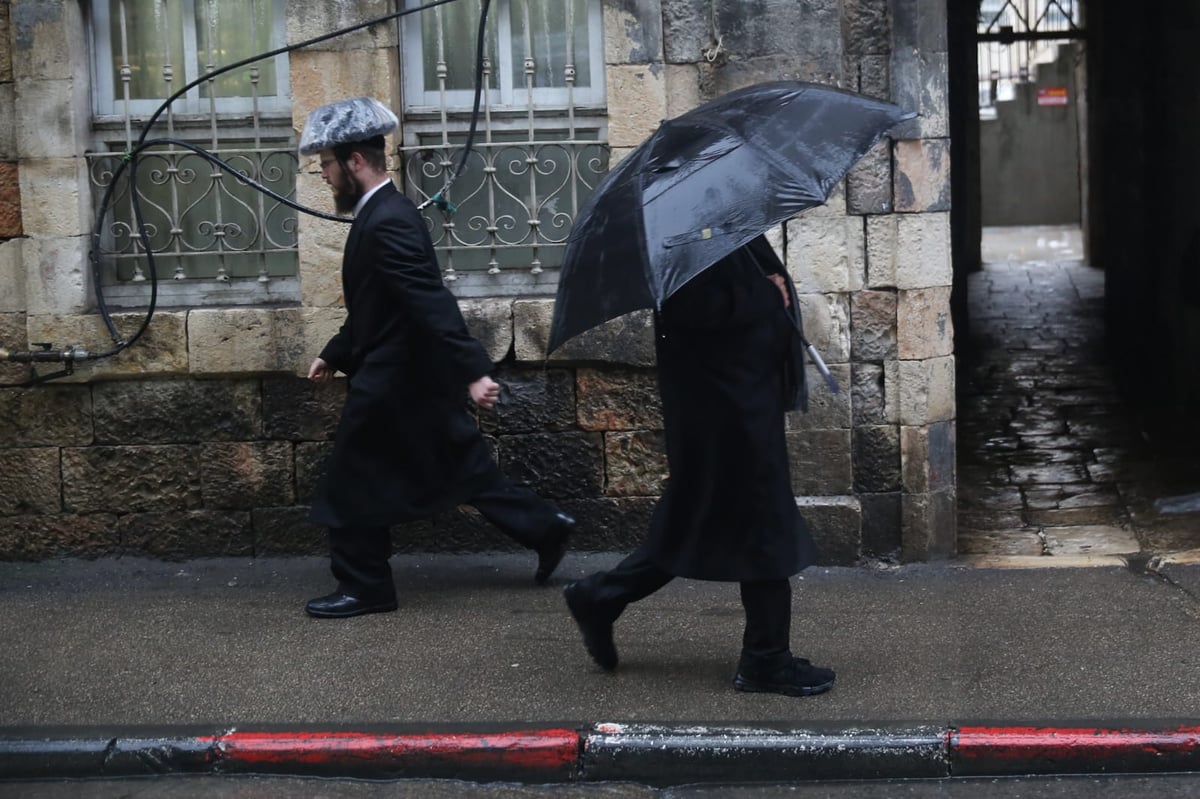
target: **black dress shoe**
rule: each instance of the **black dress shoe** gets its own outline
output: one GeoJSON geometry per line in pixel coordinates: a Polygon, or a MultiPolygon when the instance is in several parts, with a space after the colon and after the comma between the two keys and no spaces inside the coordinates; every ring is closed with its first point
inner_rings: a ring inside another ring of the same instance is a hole
{"type": "Polygon", "coordinates": [[[394,597],[383,599],[364,599],[340,592],[333,593],[310,600],[305,604],[305,610],[308,615],[320,618],[345,618],[367,614],[394,611],[399,605],[394,597]]]}
{"type": "Polygon", "coordinates": [[[575,519],[561,512],[556,515],[556,520],[536,549],[538,556],[538,564],[535,574],[535,582],[539,585],[545,584],[558,566],[566,553],[568,540],[574,529],[575,519]]]}
{"type": "Polygon", "coordinates": [[[614,670],[618,664],[618,655],[613,638],[613,619],[599,611],[591,601],[586,589],[579,581],[567,585],[563,590],[566,603],[582,634],[586,650],[596,663],[608,672],[614,670]]]}
{"type": "Polygon", "coordinates": [[[836,679],[835,671],[812,665],[808,659],[792,657],[789,652],[777,658],[749,659],[745,656],[741,659],[733,685],[738,691],[751,692],[778,693],[788,696],[808,696],[823,693],[834,686],[836,679]]]}

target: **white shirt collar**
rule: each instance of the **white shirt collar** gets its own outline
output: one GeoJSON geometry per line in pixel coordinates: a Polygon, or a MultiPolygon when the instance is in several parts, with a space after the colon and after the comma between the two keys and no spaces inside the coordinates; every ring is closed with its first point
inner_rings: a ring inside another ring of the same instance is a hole
{"type": "Polygon", "coordinates": [[[385,179],[371,189],[367,190],[358,201],[353,211],[353,216],[356,218],[371,196],[384,186],[388,181],[385,179]]]}

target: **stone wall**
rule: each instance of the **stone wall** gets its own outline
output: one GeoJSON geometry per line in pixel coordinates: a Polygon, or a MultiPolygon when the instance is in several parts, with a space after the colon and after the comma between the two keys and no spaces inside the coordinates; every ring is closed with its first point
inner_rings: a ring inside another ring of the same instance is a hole
{"type": "MultiPolygon", "coordinates": [[[[22,254],[23,226],[20,181],[21,168],[16,140],[16,84],[13,66],[13,30],[10,3],[0,1],[0,346],[12,349],[26,349],[25,324],[25,280],[22,254]]],[[[17,366],[0,362],[0,383],[17,381],[24,378],[25,370],[17,366]]]]}
{"type": "MultiPolygon", "coordinates": [[[[827,359],[844,391],[833,395],[812,371],[812,411],[787,420],[794,489],[828,563],[853,563],[866,554],[921,560],[951,553],[954,546],[954,357],[949,311],[950,277],[945,10],[938,0],[721,0],[604,0],[609,142],[616,161],[667,118],[731,89],[761,80],[802,79],[843,86],[897,102],[921,113],[868,155],[828,203],[771,233],[799,288],[809,337],[827,359]]],[[[117,358],[86,365],[66,380],[30,389],[0,389],[0,558],[142,553],[166,557],[324,551],[323,534],[306,523],[307,503],[341,403],[340,385],[318,390],[298,377],[343,317],[338,270],[346,226],[303,217],[300,234],[302,302],[291,308],[196,308],[159,311],[146,338],[117,358]]],[[[581,549],[628,549],[640,539],[666,474],[648,314],[633,314],[578,337],[547,357],[551,298],[463,300],[468,323],[496,361],[505,392],[500,407],[479,418],[503,468],[579,517],[581,549]]],[[[19,172],[18,192],[0,191],[0,346],[19,350],[35,340],[103,347],[108,335],[90,307],[85,233],[91,224],[79,137],[86,138],[88,80],[76,3],[17,0],[0,4],[0,57],[14,65],[8,74],[0,64],[0,121],[71,112],[45,142],[33,142],[29,124],[0,125],[0,169],[19,172]]],[[[295,126],[323,102],[363,93],[399,102],[399,81],[388,31],[364,31],[291,56],[295,126]]],[[[410,550],[504,549],[510,543],[464,509],[396,532],[399,547],[410,550]]],[[[290,2],[288,39],[295,42],[390,10],[389,2],[290,2]]],[[[297,178],[298,200],[308,206],[329,204],[313,163],[304,162],[297,178]]],[[[139,324],[138,314],[120,314],[122,331],[139,324]]]]}
{"type": "MultiPolygon", "coordinates": [[[[325,532],[307,523],[308,507],[344,396],[343,382],[319,387],[295,376],[215,380],[184,378],[47,386],[30,391],[0,391],[0,559],[37,559],[58,556],[143,555],[173,557],[324,553],[325,532]]],[[[575,545],[585,549],[628,549],[638,541],[666,472],[652,371],[512,367],[499,370],[505,393],[496,412],[481,412],[480,423],[505,470],[577,516],[581,526],[575,545]]],[[[399,551],[503,550],[514,546],[473,512],[462,510],[395,530],[399,551]]]]}

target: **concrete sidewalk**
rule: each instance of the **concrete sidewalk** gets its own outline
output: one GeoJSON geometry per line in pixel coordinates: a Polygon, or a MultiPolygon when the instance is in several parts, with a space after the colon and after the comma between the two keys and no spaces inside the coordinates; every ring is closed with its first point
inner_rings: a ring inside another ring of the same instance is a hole
{"type": "Polygon", "coordinates": [[[616,627],[622,666],[612,675],[593,667],[562,604],[561,583],[613,563],[618,555],[570,555],[548,588],[532,585],[533,559],[518,555],[406,556],[393,559],[401,601],[399,612],[337,621],[307,619],[303,601],[331,587],[325,559],[159,561],[113,560],[0,565],[0,776],[93,776],[164,771],[252,771],[356,776],[457,777],[465,779],[681,781],[1169,770],[1200,770],[1200,566],[1015,569],[920,565],[892,568],[813,568],[795,580],[795,652],[838,671],[838,686],[826,695],[802,699],[736,693],[730,683],[740,641],[741,611],[735,585],[680,580],[626,612],[616,627]]]}

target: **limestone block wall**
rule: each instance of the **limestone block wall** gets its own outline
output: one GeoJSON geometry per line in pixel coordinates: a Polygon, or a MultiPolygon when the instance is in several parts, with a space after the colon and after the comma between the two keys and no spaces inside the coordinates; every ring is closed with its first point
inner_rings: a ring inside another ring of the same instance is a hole
{"type": "Polygon", "coordinates": [[[609,91],[610,139],[615,148],[634,146],[653,125],[648,116],[672,116],[731,89],[763,80],[796,79],[835,85],[893,101],[920,114],[867,155],[825,207],[807,212],[771,234],[797,285],[808,334],[847,391],[835,396],[811,373],[813,411],[788,419],[793,482],[801,506],[820,531],[823,550],[830,561],[847,562],[867,553],[921,559],[953,554],[955,537],[954,379],[953,332],[950,316],[950,156],[947,95],[946,7],[937,0],[834,0],[798,4],[784,0],[756,2],[750,14],[745,3],[698,0],[647,0],[611,5],[620,25],[607,24],[609,68],[639,77],[641,93],[609,91]],[[663,49],[656,48],[655,32],[661,19],[663,49]]]}
{"type": "MultiPolygon", "coordinates": [[[[949,147],[946,121],[945,12],[937,0],[761,0],[750,15],[738,0],[605,0],[604,11],[609,143],[616,161],[660,123],[730,89],[762,80],[801,79],[839,85],[898,102],[922,114],[869,154],[827,204],[770,232],[799,287],[807,331],[844,389],[833,395],[812,371],[812,412],[790,415],[787,432],[794,490],[828,563],[852,563],[867,555],[924,559],[952,553],[954,544],[954,357],[949,312],[949,147]]],[[[304,216],[300,225],[300,304],[290,308],[162,308],[142,341],[116,358],[82,366],[70,378],[28,389],[0,388],[0,559],[139,553],[167,557],[324,552],[324,534],[307,523],[307,508],[342,402],[344,383],[318,388],[301,379],[310,359],[343,320],[339,267],[347,225],[304,216]]],[[[545,350],[553,304],[549,297],[463,299],[467,322],[497,363],[503,402],[478,420],[502,467],[578,517],[580,549],[628,549],[639,541],[667,476],[648,313],[632,314],[577,337],[548,357],[545,350]]],[[[90,121],[85,35],[76,2],[16,0],[0,4],[0,348],[21,349],[38,340],[103,349],[110,340],[93,306],[86,251],[91,211],[82,157],[90,121]]],[[[399,105],[400,80],[390,31],[375,28],[291,55],[294,119],[298,129],[312,107],[343,97],[368,93],[399,105]]],[[[397,548],[412,551],[506,548],[511,545],[468,509],[396,530],[397,548]]],[[[390,11],[387,1],[290,2],[288,40],[297,41],[390,11]]],[[[307,159],[296,179],[300,203],[327,208],[328,191],[307,159]]],[[[24,379],[26,368],[0,363],[0,383],[24,379]]],[[[142,317],[132,312],[115,316],[119,330],[132,332],[142,317]]]]}
{"type": "MultiPolygon", "coordinates": [[[[26,348],[24,324],[25,297],[23,260],[21,251],[23,234],[20,183],[20,166],[16,142],[15,105],[16,87],[13,69],[11,9],[9,2],[0,3],[0,341],[11,342],[14,348],[26,348]]],[[[0,382],[10,382],[22,378],[22,369],[0,362],[0,382]]]]}

